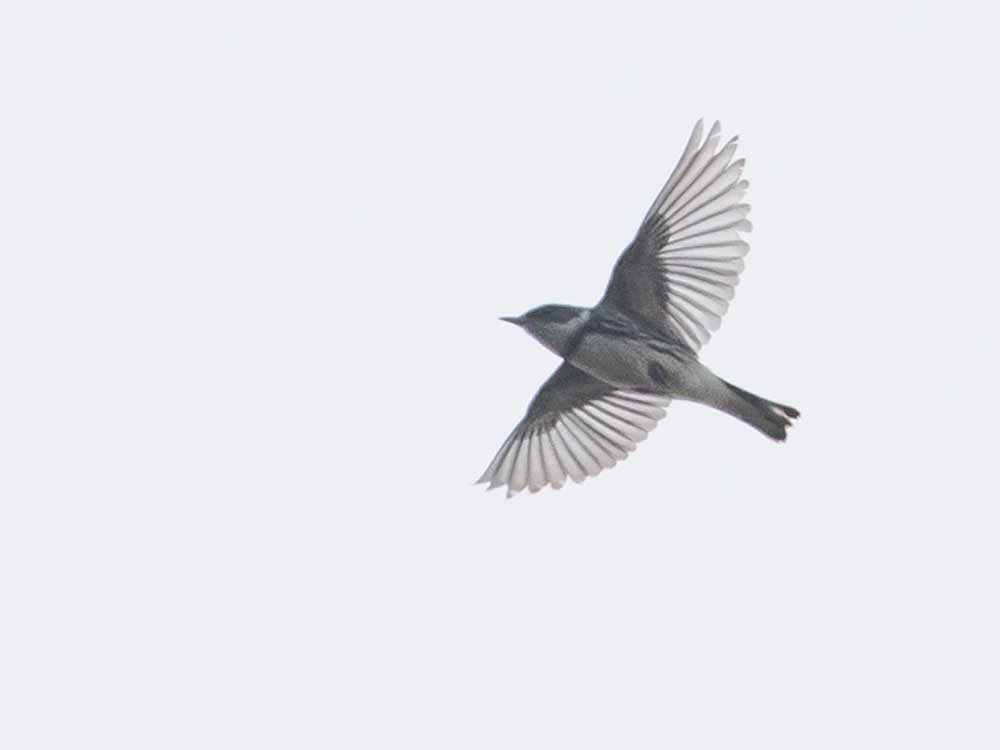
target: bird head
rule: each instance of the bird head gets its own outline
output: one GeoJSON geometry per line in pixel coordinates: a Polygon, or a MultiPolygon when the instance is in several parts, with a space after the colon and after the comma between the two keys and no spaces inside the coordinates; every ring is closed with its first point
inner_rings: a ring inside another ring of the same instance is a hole
{"type": "Polygon", "coordinates": [[[517,325],[548,348],[561,356],[566,354],[574,335],[585,322],[589,312],[587,308],[551,304],[534,308],[520,316],[512,317],[503,317],[499,319],[517,325]]]}

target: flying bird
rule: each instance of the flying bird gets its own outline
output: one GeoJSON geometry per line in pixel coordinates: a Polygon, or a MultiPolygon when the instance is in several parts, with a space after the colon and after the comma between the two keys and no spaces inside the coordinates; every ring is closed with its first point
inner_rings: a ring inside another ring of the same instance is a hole
{"type": "Polygon", "coordinates": [[[717,377],[698,358],[699,349],[719,326],[733,294],[750,245],[741,236],[751,230],[748,204],[742,202],[749,184],[742,178],[745,160],[732,161],[738,145],[736,136],[718,150],[721,127],[716,121],[702,143],[703,123],[699,119],[674,170],[648,210],[634,239],[619,257],[603,297],[593,308],[547,304],[503,320],[519,326],[564,361],[537,392],[527,411],[480,478],[490,489],[506,485],[510,496],[527,488],[533,493],[548,485],[560,489],[568,478],[579,482],[615,465],[649,435],[673,398],[703,403],[738,418],[774,440],[782,442],[798,410],[757,396],[717,377]]]}

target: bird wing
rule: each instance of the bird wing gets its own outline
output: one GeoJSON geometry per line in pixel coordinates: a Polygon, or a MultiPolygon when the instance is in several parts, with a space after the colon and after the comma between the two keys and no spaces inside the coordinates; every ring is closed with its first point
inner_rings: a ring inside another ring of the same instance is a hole
{"type": "Polygon", "coordinates": [[[735,137],[716,153],[721,125],[715,123],[702,144],[703,122],[698,120],[680,160],[650,208],[634,240],[619,258],[601,304],[608,305],[688,344],[694,352],[717,330],[734,292],[749,246],[739,235],[752,229],[746,218],[751,206],[741,202],[749,184],[741,178],[745,160],[731,161],[738,143],[735,137]]]}
{"type": "Polygon", "coordinates": [[[541,387],[530,404],[526,415],[503,444],[478,482],[489,483],[489,489],[507,484],[508,497],[528,487],[533,493],[550,483],[556,490],[565,483],[567,476],[577,482],[613,466],[645,438],[663,416],[670,399],[665,396],[617,389],[564,362],[541,387]]]}

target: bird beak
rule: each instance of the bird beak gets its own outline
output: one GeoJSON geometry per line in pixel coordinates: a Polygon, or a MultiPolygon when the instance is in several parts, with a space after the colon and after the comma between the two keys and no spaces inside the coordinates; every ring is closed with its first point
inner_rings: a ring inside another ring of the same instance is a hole
{"type": "Polygon", "coordinates": [[[511,317],[501,316],[499,319],[502,321],[508,322],[517,325],[521,325],[522,321],[522,317],[511,317]]]}

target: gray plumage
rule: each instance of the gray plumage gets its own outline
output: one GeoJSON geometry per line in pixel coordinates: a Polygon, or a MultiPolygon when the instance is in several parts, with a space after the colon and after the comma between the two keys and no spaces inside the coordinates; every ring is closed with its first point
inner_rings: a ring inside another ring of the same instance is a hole
{"type": "Polygon", "coordinates": [[[732,297],[750,245],[741,236],[751,230],[748,204],[742,202],[749,183],[741,179],[744,160],[731,161],[738,141],[735,137],[717,151],[720,127],[717,121],[702,143],[703,124],[699,119],[679,161],[647,213],[634,239],[618,259],[603,298],[592,308],[545,304],[521,316],[501,319],[517,324],[564,361],[540,388],[524,417],[502,446],[478,482],[508,487],[508,496],[529,487],[533,493],[547,484],[559,489],[568,477],[579,482],[624,459],[654,428],[672,398],[701,402],[737,417],[773,439],[782,441],[798,410],[770,401],[728,384],[698,361],[698,351],[718,327],[732,297]]]}

